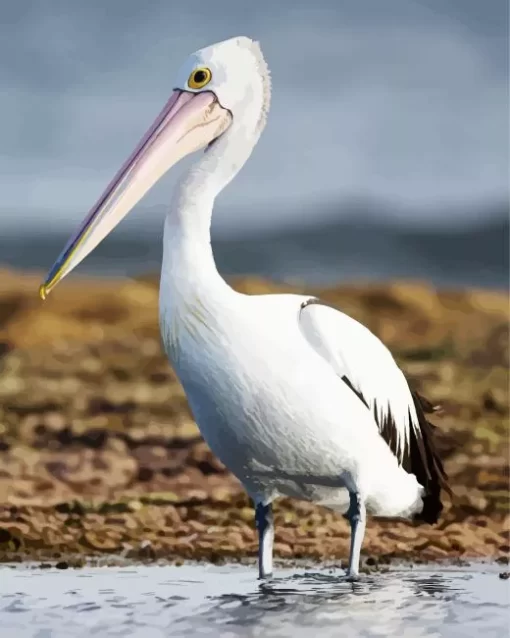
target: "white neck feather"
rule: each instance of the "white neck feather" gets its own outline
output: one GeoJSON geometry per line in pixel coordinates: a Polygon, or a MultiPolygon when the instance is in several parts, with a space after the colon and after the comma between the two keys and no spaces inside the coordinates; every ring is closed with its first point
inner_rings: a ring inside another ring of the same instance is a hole
{"type": "Polygon", "coordinates": [[[163,251],[162,280],[165,286],[170,286],[183,295],[193,292],[208,292],[230,289],[217,270],[212,252],[210,231],[212,214],[215,198],[221,191],[236,175],[249,157],[261,133],[255,127],[247,133],[246,124],[236,126],[234,122],[229,130],[207,150],[202,158],[194,165],[177,186],[170,209],[165,221],[163,251]]]}

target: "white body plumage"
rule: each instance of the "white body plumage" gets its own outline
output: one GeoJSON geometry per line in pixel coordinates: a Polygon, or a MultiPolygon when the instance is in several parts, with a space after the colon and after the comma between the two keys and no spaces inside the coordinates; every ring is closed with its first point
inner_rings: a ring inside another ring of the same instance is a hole
{"type": "MultiPolygon", "coordinates": [[[[381,435],[371,412],[342,380],[331,364],[306,338],[308,313],[334,312],[340,341],[365,347],[357,351],[361,372],[366,363],[372,374],[388,380],[399,371],[387,350],[367,329],[345,315],[326,307],[300,308],[308,298],[297,295],[245,296],[220,285],[195,288],[195,295],[184,294],[168,276],[169,271],[163,271],[160,300],[160,320],[165,348],[184,388],[197,423],[210,448],[238,478],[252,497],[266,503],[281,495],[313,500],[344,512],[349,502],[346,486],[361,492],[371,513],[383,516],[409,516],[420,509],[422,489],[414,475],[405,472],[381,435]],[[366,331],[364,345],[359,338],[359,331],[366,331]]],[[[408,424],[403,419],[403,438],[408,424]]]]}

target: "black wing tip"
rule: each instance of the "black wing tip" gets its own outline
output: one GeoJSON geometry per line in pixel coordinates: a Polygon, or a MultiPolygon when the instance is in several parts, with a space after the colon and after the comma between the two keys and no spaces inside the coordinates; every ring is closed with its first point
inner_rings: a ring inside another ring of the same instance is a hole
{"type": "Polygon", "coordinates": [[[439,520],[444,507],[441,498],[441,489],[437,490],[434,489],[429,491],[423,498],[423,507],[421,511],[415,515],[414,520],[420,523],[424,523],[432,525],[436,524],[439,520]]]}
{"type": "Polygon", "coordinates": [[[409,470],[415,474],[419,483],[425,488],[426,493],[423,499],[423,509],[415,516],[415,520],[431,524],[437,523],[443,510],[442,491],[447,492],[451,497],[452,491],[448,482],[448,477],[446,473],[438,450],[435,435],[436,426],[428,421],[425,416],[425,412],[432,413],[437,411],[437,407],[430,403],[413,390],[412,395],[418,419],[419,431],[411,427],[410,466],[409,470]]]}
{"type": "MultiPolygon", "coordinates": [[[[414,520],[430,524],[437,523],[444,507],[441,498],[443,489],[451,496],[452,492],[437,447],[435,437],[436,426],[426,419],[425,413],[433,413],[437,411],[437,407],[416,392],[411,391],[412,396],[418,418],[419,430],[410,426],[410,443],[409,448],[402,462],[403,468],[409,473],[415,474],[418,481],[425,489],[422,511],[414,516],[414,520]]],[[[376,403],[374,406],[374,417],[380,429],[380,433],[394,454],[397,455],[397,446],[396,425],[391,412],[380,422],[376,403]]],[[[368,408],[368,404],[362,393],[355,388],[348,377],[344,375],[342,379],[346,384],[368,408]]],[[[410,413],[408,420],[412,421],[410,413]]]]}

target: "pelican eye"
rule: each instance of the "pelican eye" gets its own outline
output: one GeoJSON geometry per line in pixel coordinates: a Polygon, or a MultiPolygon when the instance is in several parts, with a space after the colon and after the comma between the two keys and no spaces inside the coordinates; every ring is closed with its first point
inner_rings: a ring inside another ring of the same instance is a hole
{"type": "Polygon", "coordinates": [[[188,80],[188,86],[192,89],[200,89],[207,85],[212,79],[212,74],[210,69],[204,67],[194,70],[191,74],[188,80]]]}

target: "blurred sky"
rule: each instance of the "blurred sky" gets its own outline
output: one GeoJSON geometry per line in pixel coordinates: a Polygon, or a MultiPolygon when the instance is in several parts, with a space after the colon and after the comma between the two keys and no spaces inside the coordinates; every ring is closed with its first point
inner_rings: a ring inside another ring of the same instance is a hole
{"type": "MultiPolygon", "coordinates": [[[[74,226],[96,199],[168,98],[176,71],[191,51],[241,33],[260,40],[273,75],[273,100],[268,126],[249,163],[218,201],[219,228],[229,230],[298,219],[300,215],[342,214],[342,200],[361,197],[391,204],[380,213],[435,223],[461,221],[506,201],[508,176],[508,6],[506,0],[295,0],[213,0],[85,0],[18,0],[3,3],[0,13],[0,231],[26,229],[28,224],[47,231],[74,226]]],[[[161,209],[170,198],[170,189],[178,170],[148,195],[138,212],[137,223],[161,223],[161,209]]]]}

